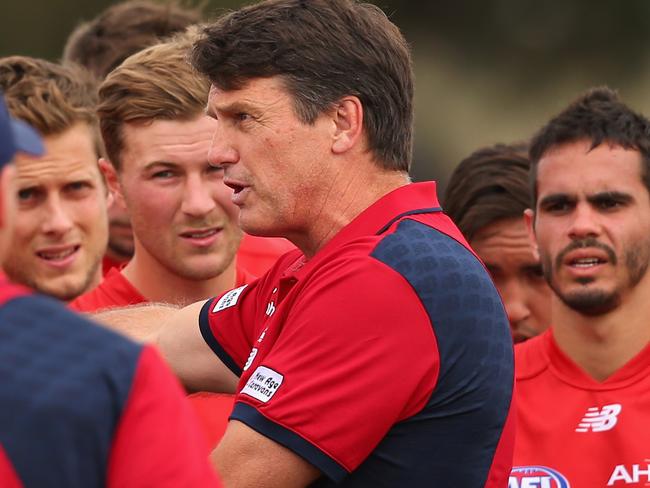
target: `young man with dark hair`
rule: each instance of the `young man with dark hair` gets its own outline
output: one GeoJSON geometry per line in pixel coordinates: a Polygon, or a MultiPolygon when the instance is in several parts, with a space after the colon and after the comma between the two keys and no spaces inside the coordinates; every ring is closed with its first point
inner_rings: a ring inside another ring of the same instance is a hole
{"type": "Polygon", "coordinates": [[[508,323],[498,293],[481,263],[464,244],[460,232],[438,206],[434,183],[410,184],[408,173],[412,152],[413,82],[409,47],[397,28],[377,6],[348,0],[277,0],[262,2],[228,14],[209,27],[193,49],[192,63],[212,81],[207,108],[216,125],[208,162],[224,171],[224,182],[234,190],[232,200],[239,208],[242,228],[257,235],[288,237],[299,249],[284,256],[260,280],[170,314],[164,324],[146,319],[151,309],[115,311],[102,318],[117,328],[139,326],[157,345],[189,388],[237,392],[226,434],[213,453],[213,461],[229,487],[373,486],[378,487],[478,486],[503,487],[507,483],[514,432],[512,416],[513,358],[508,323]]]}
{"type": "Polygon", "coordinates": [[[444,208],[487,267],[504,302],[508,316],[514,341],[519,343],[540,333],[550,325],[550,290],[543,277],[539,260],[534,257],[524,221],[524,212],[531,204],[529,177],[530,164],[525,145],[496,145],[479,149],[463,160],[453,172],[446,189],[444,208]]]}
{"type": "Polygon", "coordinates": [[[647,323],[650,312],[650,187],[648,179],[650,159],[650,120],[630,110],[610,89],[598,88],[584,94],[542,128],[531,142],[532,179],[535,207],[526,212],[528,226],[547,281],[552,290],[551,328],[538,337],[517,346],[517,378],[518,428],[515,446],[515,466],[509,486],[529,486],[529,479],[554,481],[556,486],[588,487],[615,486],[640,486],[649,482],[647,440],[650,436],[650,425],[647,420],[650,409],[650,328],[647,323]]]}
{"type": "Polygon", "coordinates": [[[173,1],[159,2],[147,0],[126,0],[109,6],[92,20],[79,24],[69,36],[65,45],[62,59],[64,63],[73,62],[84,66],[101,81],[128,57],[145,48],[158,43],[163,39],[174,34],[182,32],[188,27],[201,21],[203,12],[198,8],[183,7],[173,1]]]}
{"type": "Polygon", "coordinates": [[[38,158],[25,158],[20,155],[16,157],[18,214],[13,235],[13,243],[4,264],[4,271],[13,280],[65,301],[71,300],[96,286],[101,278],[101,261],[107,245],[108,233],[107,208],[110,198],[98,165],[101,144],[95,111],[97,86],[92,78],[79,67],[65,67],[40,59],[18,56],[0,58],[0,89],[4,90],[6,102],[11,114],[35,127],[44,137],[45,154],[38,158]]]}
{"type": "MultiPolygon", "coordinates": [[[[182,395],[182,390],[152,347],[135,344],[68,311],[60,304],[21,286],[10,283],[3,278],[0,282],[0,485],[6,488],[37,487],[123,487],[150,486],[174,488],[215,487],[220,486],[207,461],[207,453],[194,419],[182,395]]],[[[23,158],[41,155],[44,148],[31,128],[10,118],[4,102],[0,96],[0,263],[5,259],[15,211],[15,202],[12,161],[17,153],[23,158]]]]}

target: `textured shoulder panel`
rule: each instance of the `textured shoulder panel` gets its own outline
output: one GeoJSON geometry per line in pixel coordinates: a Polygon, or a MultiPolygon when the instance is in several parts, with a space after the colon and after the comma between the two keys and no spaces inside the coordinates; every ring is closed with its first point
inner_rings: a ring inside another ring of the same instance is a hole
{"type": "Polygon", "coordinates": [[[391,432],[377,450],[386,449],[381,455],[391,458],[390,446],[393,441],[398,445],[400,437],[409,436],[422,441],[426,446],[411,453],[413,466],[409,466],[410,480],[394,480],[394,486],[430,486],[431,480],[445,480],[444,486],[484,486],[489,472],[511,404],[514,373],[512,344],[507,317],[499,295],[484,267],[467,247],[430,225],[406,218],[399,223],[395,231],[383,237],[371,255],[393,269],[409,282],[427,311],[437,340],[440,357],[440,371],[438,383],[427,406],[413,418],[395,427],[395,440],[391,432]]]}
{"type": "Polygon", "coordinates": [[[20,477],[27,486],[52,487],[91,487],[104,485],[111,440],[128,397],[142,347],[71,312],[55,300],[37,295],[14,298],[0,307],[0,440],[20,477]]]}

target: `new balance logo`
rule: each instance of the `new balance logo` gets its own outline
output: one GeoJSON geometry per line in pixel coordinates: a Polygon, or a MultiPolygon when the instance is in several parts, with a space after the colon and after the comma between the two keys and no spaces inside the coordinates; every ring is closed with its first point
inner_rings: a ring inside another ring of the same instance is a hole
{"type": "Polygon", "coordinates": [[[613,404],[609,405],[604,405],[601,410],[597,407],[590,407],[584,417],[575,430],[577,432],[599,432],[611,430],[617,423],[619,415],[622,409],[621,404],[613,404]]]}

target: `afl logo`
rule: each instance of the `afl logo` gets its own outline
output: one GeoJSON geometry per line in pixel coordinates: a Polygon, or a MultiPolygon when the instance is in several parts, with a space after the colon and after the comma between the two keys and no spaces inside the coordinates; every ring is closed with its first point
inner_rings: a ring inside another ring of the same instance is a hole
{"type": "Polygon", "coordinates": [[[508,488],[571,488],[568,481],[560,472],[544,466],[521,466],[519,467],[513,467],[509,479],[508,488]]]}

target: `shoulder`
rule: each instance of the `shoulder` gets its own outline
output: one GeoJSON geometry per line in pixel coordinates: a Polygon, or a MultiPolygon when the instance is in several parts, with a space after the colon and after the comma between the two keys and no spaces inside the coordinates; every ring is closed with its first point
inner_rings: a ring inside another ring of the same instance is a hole
{"type": "Polygon", "coordinates": [[[31,372],[43,382],[48,376],[59,379],[68,378],[75,383],[81,382],[91,384],[99,378],[107,381],[106,371],[112,372],[117,376],[121,376],[127,371],[133,370],[143,347],[116,333],[98,325],[69,310],[59,302],[51,298],[36,294],[19,297],[7,302],[0,309],[0,319],[8,336],[2,344],[6,347],[11,347],[25,364],[25,374],[31,372]]]}
{"type": "MultiPolygon", "coordinates": [[[[424,222],[420,219],[408,218],[399,222],[391,232],[381,236],[372,252],[371,256],[403,274],[408,273],[437,281],[450,273],[473,274],[477,280],[490,281],[482,264],[469,248],[465,245],[464,241],[451,233],[453,227],[446,229],[438,225],[437,219],[443,217],[441,213],[430,217],[431,222],[424,222]]],[[[458,284],[455,279],[451,284],[458,284]]]]}
{"type": "MultiPolygon", "coordinates": [[[[129,397],[142,354],[142,347],[71,312],[56,300],[38,295],[31,295],[12,299],[0,307],[0,320],[3,338],[0,342],[0,358],[11,358],[12,368],[0,368],[0,395],[4,413],[0,418],[0,435],[12,445],[11,453],[14,459],[28,460],[41,466],[44,472],[50,472],[46,466],[63,465],[74,456],[79,465],[104,467],[115,430],[129,397]]],[[[65,467],[65,474],[76,469],[70,464],[65,467]]]]}

